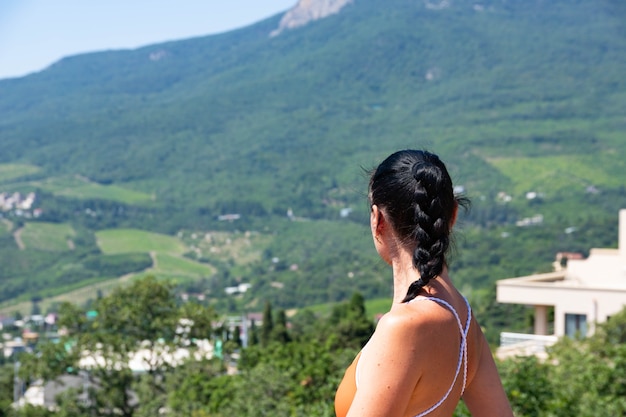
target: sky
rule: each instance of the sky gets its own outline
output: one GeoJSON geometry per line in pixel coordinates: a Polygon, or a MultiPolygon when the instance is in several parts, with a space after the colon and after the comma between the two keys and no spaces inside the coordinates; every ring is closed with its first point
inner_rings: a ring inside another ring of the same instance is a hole
{"type": "Polygon", "coordinates": [[[128,49],[166,41],[219,33],[246,26],[289,9],[296,4],[298,0],[0,0],[0,79],[21,76],[41,70],[63,57],[80,53],[114,49],[128,49]]]}

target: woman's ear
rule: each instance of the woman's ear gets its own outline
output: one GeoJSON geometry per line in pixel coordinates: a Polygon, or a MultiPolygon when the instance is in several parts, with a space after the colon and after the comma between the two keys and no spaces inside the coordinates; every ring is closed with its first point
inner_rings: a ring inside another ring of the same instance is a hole
{"type": "Polygon", "coordinates": [[[452,214],[449,227],[451,231],[455,224],[457,219],[459,205],[457,201],[455,201],[455,203],[452,214]]]}
{"type": "Polygon", "coordinates": [[[380,211],[376,205],[372,205],[371,208],[370,219],[370,223],[372,236],[376,237],[377,233],[379,218],[380,211]]]}
{"type": "Polygon", "coordinates": [[[392,242],[390,233],[392,233],[386,218],[384,211],[374,204],[372,208],[370,221],[371,225],[372,238],[373,238],[375,247],[380,257],[387,263],[391,265],[391,258],[390,251],[392,248],[392,242]]]}
{"type": "Polygon", "coordinates": [[[385,223],[386,222],[382,210],[379,209],[377,205],[372,205],[371,213],[371,217],[370,221],[372,234],[374,238],[378,240],[384,231],[385,223]]]}

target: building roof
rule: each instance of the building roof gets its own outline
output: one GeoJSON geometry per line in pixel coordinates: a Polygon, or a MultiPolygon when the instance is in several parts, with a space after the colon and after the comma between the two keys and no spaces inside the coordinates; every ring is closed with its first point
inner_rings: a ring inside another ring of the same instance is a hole
{"type": "Polygon", "coordinates": [[[581,320],[593,326],[606,320],[612,315],[623,309],[626,304],[626,210],[619,210],[619,236],[617,249],[591,249],[588,259],[569,259],[566,267],[551,273],[539,274],[501,280],[497,281],[497,301],[501,303],[509,303],[535,306],[535,332],[545,335],[545,307],[554,307],[554,331],[557,336],[571,333],[573,330],[567,327],[568,320],[581,320]]]}
{"type": "MultiPolygon", "coordinates": [[[[592,290],[626,292],[626,208],[619,212],[619,237],[617,249],[591,249],[589,257],[585,259],[569,259],[565,269],[549,273],[499,280],[497,284],[498,288],[511,287],[523,287],[542,288],[592,290]]],[[[516,302],[512,301],[502,300],[498,297],[499,301],[506,302],[516,302]]]]}
{"type": "MultiPolygon", "coordinates": [[[[87,383],[86,379],[82,376],[72,375],[63,375],[54,380],[47,382],[44,387],[44,406],[50,409],[51,408],[56,406],[56,397],[69,389],[76,389],[83,390],[87,383]]],[[[82,399],[86,398],[83,392],[80,397],[82,399]]]]}

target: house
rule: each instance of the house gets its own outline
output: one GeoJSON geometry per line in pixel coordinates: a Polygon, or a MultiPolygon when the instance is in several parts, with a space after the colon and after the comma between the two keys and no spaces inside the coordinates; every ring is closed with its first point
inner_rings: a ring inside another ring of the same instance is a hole
{"type": "Polygon", "coordinates": [[[89,385],[89,381],[85,375],[63,375],[52,381],[44,382],[40,380],[34,381],[12,407],[19,409],[27,405],[44,407],[50,410],[56,410],[56,397],[69,389],[84,391],[79,397],[79,400],[86,401],[86,389],[89,385]]]}
{"type": "Polygon", "coordinates": [[[622,310],[626,304],[626,209],[621,209],[619,215],[618,249],[591,249],[589,257],[584,259],[569,258],[565,267],[559,268],[554,272],[501,280],[497,281],[497,301],[501,303],[523,304],[534,307],[534,334],[502,333],[498,356],[503,357],[522,353],[543,355],[545,346],[554,343],[561,336],[588,336],[593,334],[595,324],[604,322],[612,315],[622,310]],[[554,313],[554,322],[549,322],[551,309],[554,313]]]}
{"type": "Polygon", "coordinates": [[[0,316],[0,330],[8,329],[11,328],[15,326],[15,322],[16,320],[12,317],[10,317],[0,316]]]}
{"type": "MultiPolygon", "coordinates": [[[[25,392],[21,395],[17,401],[12,404],[13,408],[18,410],[28,405],[43,407],[51,411],[58,411],[57,399],[59,395],[66,393],[70,389],[78,392],[76,400],[83,405],[89,405],[91,402],[88,392],[90,388],[99,388],[99,381],[95,379],[90,380],[88,372],[81,371],[76,375],[72,375],[68,374],[62,375],[51,381],[45,382],[41,380],[33,381],[25,392]]],[[[137,394],[133,391],[128,391],[130,405],[135,406],[139,404],[137,394]]],[[[114,415],[119,413],[104,412],[104,415],[114,415]]]]}
{"type": "Polygon", "coordinates": [[[239,294],[243,294],[247,292],[251,287],[252,285],[248,283],[241,283],[236,286],[230,287],[226,287],[224,290],[226,294],[230,295],[239,294]]]}
{"type": "Polygon", "coordinates": [[[30,351],[30,349],[24,341],[20,338],[16,338],[16,339],[5,342],[2,347],[4,357],[7,358],[11,357],[12,355],[30,351]]]}

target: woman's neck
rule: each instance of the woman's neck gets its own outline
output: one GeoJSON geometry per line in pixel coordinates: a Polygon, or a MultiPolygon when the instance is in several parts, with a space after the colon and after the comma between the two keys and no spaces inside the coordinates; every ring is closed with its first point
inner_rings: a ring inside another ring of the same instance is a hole
{"type": "MultiPolygon", "coordinates": [[[[408,251],[400,251],[392,260],[391,264],[393,272],[393,304],[401,303],[407,293],[409,286],[420,278],[419,272],[413,265],[413,255],[408,251]]],[[[447,268],[445,265],[439,275],[431,279],[428,284],[423,289],[424,295],[435,296],[443,291],[448,293],[448,287],[450,284],[447,268]]]]}

